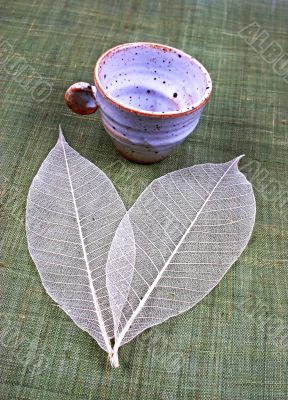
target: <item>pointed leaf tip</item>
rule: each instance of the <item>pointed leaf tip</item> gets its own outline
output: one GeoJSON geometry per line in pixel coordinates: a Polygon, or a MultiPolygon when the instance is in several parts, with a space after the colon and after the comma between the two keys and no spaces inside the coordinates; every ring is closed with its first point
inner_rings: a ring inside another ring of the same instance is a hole
{"type": "Polygon", "coordinates": [[[231,160],[232,162],[236,161],[237,163],[238,165],[238,163],[245,155],[246,154],[241,154],[243,155],[240,155],[231,160]]]}
{"type": "Polygon", "coordinates": [[[62,129],[60,123],[59,125],[59,141],[61,141],[62,139],[62,141],[66,142],[62,129]]]}
{"type": "Polygon", "coordinates": [[[232,160],[231,160],[235,167],[236,166],[238,167],[239,162],[245,155],[246,154],[241,154],[243,155],[240,155],[236,157],[232,160]]]}

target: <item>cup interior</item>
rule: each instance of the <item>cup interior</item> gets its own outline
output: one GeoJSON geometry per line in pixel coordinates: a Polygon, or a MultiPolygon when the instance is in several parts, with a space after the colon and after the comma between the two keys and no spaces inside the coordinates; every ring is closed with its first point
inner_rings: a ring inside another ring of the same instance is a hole
{"type": "Polygon", "coordinates": [[[115,47],[107,52],[98,60],[95,70],[95,80],[101,88],[103,93],[118,104],[130,109],[152,113],[177,113],[196,108],[207,100],[210,94],[212,86],[210,76],[203,66],[195,59],[183,52],[167,46],[149,43],[135,43],[115,47]]]}

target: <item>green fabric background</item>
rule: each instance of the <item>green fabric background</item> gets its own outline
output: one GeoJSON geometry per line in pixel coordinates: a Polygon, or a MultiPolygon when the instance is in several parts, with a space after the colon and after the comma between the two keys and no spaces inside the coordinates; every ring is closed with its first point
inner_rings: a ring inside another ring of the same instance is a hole
{"type": "Polygon", "coordinates": [[[5,63],[5,53],[0,60],[0,150],[0,198],[1,202],[0,277],[0,400],[135,400],[156,400],[193,399],[198,400],[287,399],[288,346],[287,315],[288,302],[287,237],[287,219],[288,169],[287,154],[288,134],[287,99],[288,85],[258,53],[238,35],[238,31],[254,21],[287,52],[288,2],[284,0],[218,0],[98,0],[72,1],[24,0],[8,1],[0,0],[0,43],[7,41],[13,48],[14,57],[23,56],[27,68],[23,70],[11,69],[12,62],[5,63]],[[254,186],[257,203],[257,220],[252,238],[246,250],[214,291],[193,309],[145,332],[120,351],[120,369],[111,370],[106,355],[88,335],[75,326],[44,291],[35,267],[28,254],[24,221],[26,196],[33,177],[57,138],[60,122],[68,141],[75,149],[105,171],[115,184],[126,205],[130,206],[148,183],[167,172],[199,163],[226,161],[242,153],[246,154],[240,165],[254,186]],[[73,115],[63,102],[63,94],[68,85],[79,80],[92,81],[94,62],[103,51],[117,44],[133,41],[153,41],[175,46],[198,58],[210,72],[215,88],[196,131],[171,157],[150,167],[133,164],[119,157],[101,126],[98,113],[87,117],[73,115]],[[37,100],[36,73],[52,86],[51,94],[42,102],[37,100]],[[31,85],[25,90],[23,83],[31,85]]]}

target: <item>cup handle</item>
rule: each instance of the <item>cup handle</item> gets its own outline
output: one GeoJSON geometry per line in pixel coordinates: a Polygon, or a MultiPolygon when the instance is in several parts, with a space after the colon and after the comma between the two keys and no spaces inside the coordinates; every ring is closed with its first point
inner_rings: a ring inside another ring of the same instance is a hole
{"type": "Polygon", "coordinates": [[[71,110],[77,114],[86,115],[94,113],[98,109],[98,105],[96,99],[96,93],[97,91],[95,85],[84,82],[78,82],[73,84],[66,90],[64,98],[66,103],[71,110]]]}

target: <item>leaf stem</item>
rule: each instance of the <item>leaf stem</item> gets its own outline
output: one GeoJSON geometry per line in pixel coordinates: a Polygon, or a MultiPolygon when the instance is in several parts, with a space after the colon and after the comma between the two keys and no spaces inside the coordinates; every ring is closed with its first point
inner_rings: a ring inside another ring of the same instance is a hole
{"type": "Polygon", "coordinates": [[[115,350],[110,353],[109,354],[109,358],[111,365],[113,368],[117,368],[119,367],[118,350],[118,348],[115,352],[115,350]]]}

